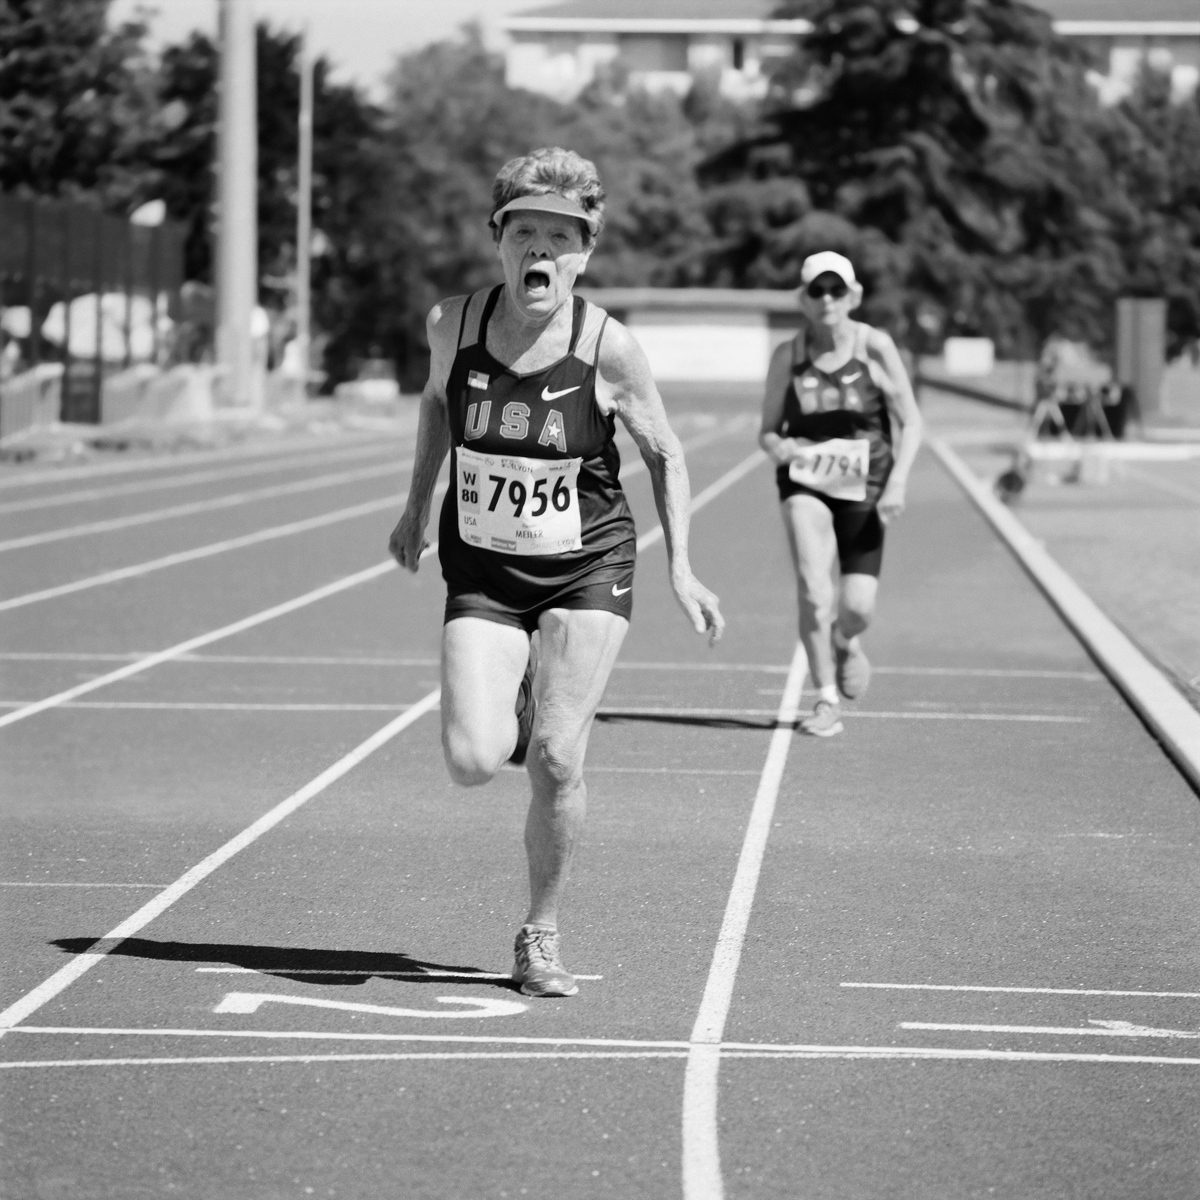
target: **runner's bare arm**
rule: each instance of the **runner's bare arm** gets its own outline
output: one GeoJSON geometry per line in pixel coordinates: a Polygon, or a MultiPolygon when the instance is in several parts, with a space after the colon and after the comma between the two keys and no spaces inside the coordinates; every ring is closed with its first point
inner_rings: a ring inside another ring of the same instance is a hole
{"type": "Polygon", "coordinates": [[[894,465],[877,505],[881,519],[886,523],[901,514],[905,508],[907,479],[920,447],[923,422],[903,361],[892,338],[882,330],[872,329],[867,341],[868,356],[876,365],[891,420],[899,429],[899,439],[895,442],[894,465]]]}
{"type": "Polygon", "coordinates": [[[682,446],[671,427],[644,352],[626,328],[611,318],[606,324],[600,348],[597,377],[597,400],[602,412],[616,414],[628,430],[649,470],[668,552],[670,581],[677,599],[698,633],[709,632],[710,644],[721,638],[725,622],[720,612],[718,598],[692,575],[688,554],[690,487],[682,446]]]}
{"type": "Polygon", "coordinates": [[[429,520],[433,495],[442,466],[450,447],[446,389],[457,346],[457,340],[465,297],[454,297],[435,305],[427,319],[427,333],[431,354],[430,373],[422,394],[412,477],[406,507],[389,540],[389,550],[401,566],[414,573],[418,570],[421,555],[426,546],[425,533],[429,520]]]}
{"type": "Polygon", "coordinates": [[[760,445],[777,465],[785,465],[796,457],[800,446],[807,444],[807,440],[783,437],[780,432],[783,416],[787,389],[790,385],[792,352],[792,345],[790,341],[777,346],[771,357],[765,388],[759,439],[760,445]]]}

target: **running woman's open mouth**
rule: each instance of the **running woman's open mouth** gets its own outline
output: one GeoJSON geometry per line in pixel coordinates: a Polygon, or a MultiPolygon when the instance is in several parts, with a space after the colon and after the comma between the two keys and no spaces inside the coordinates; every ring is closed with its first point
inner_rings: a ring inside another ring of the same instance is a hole
{"type": "Polygon", "coordinates": [[[550,278],[548,273],[540,270],[531,270],[526,272],[523,281],[528,292],[546,291],[550,286],[550,278]]]}

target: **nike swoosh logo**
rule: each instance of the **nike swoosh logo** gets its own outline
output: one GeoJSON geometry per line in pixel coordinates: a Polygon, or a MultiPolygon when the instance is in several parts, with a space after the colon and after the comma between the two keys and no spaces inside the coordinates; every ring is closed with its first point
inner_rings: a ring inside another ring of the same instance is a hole
{"type": "Polygon", "coordinates": [[[851,376],[843,377],[842,382],[845,384],[851,383],[859,378],[862,372],[857,372],[851,376]]]}
{"type": "Polygon", "coordinates": [[[618,597],[632,590],[632,584],[624,588],[619,588],[614,584],[611,590],[614,597],[618,597]]]}
{"type": "Polygon", "coordinates": [[[545,401],[551,401],[559,398],[580,389],[581,385],[576,386],[553,392],[549,391],[548,387],[544,387],[540,398],[545,401]]]}

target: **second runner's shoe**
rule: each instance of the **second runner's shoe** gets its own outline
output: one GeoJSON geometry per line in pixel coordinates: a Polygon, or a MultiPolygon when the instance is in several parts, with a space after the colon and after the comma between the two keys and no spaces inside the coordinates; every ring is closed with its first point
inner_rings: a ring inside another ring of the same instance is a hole
{"type": "Polygon", "coordinates": [[[535,925],[525,925],[519,930],[514,943],[515,960],[512,975],[513,980],[518,983],[522,994],[537,997],[569,997],[579,992],[575,977],[566,970],[561,961],[559,934],[557,930],[535,925]]]}
{"type": "Polygon", "coordinates": [[[799,728],[805,734],[821,737],[829,737],[842,733],[844,728],[840,715],[840,705],[825,699],[818,699],[812,714],[800,721],[799,728]]]}
{"type": "Polygon", "coordinates": [[[835,638],[833,645],[836,663],[836,680],[838,688],[842,695],[851,701],[857,699],[866,691],[870,681],[871,671],[869,660],[857,643],[841,647],[835,638]]]}

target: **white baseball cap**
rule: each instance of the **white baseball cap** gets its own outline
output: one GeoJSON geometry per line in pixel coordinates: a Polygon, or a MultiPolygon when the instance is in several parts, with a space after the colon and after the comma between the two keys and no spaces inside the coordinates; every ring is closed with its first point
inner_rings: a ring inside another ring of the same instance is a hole
{"type": "Polygon", "coordinates": [[[847,257],[832,251],[824,251],[809,256],[804,261],[801,268],[801,286],[807,286],[822,274],[833,273],[843,280],[850,288],[858,285],[853,265],[847,257]]]}

